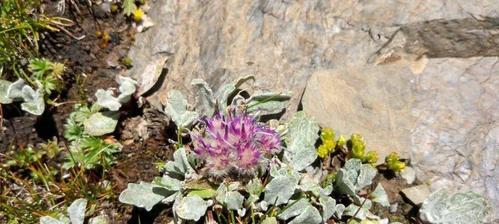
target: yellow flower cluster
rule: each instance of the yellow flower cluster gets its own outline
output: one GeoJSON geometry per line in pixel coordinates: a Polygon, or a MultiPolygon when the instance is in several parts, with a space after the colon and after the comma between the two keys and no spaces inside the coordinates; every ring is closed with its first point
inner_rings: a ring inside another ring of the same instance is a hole
{"type": "Polygon", "coordinates": [[[320,158],[324,158],[328,156],[330,153],[334,152],[336,145],[335,139],[335,135],[334,131],[330,128],[323,128],[321,131],[321,136],[320,136],[322,143],[317,149],[317,153],[320,158]]]}
{"type": "Polygon", "coordinates": [[[365,163],[375,164],[376,163],[378,159],[378,155],[376,151],[371,151],[365,152],[366,145],[363,139],[363,137],[358,134],[353,134],[350,139],[351,145],[351,154],[352,158],[356,158],[360,159],[365,163]]]}
{"type": "Polygon", "coordinates": [[[389,169],[395,172],[399,172],[403,170],[406,166],[405,162],[401,161],[397,153],[395,152],[391,152],[385,159],[385,161],[387,165],[388,169],[389,169]]]}

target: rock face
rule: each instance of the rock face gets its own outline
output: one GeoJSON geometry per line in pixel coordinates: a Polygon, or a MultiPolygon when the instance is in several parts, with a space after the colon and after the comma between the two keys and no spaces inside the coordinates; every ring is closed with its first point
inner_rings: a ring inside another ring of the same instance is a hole
{"type": "Polygon", "coordinates": [[[190,93],[192,78],[204,78],[214,90],[222,84],[242,76],[253,74],[258,78],[252,90],[293,91],[293,97],[286,114],[294,113],[301,101],[305,111],[316,118],[323,125],[329,126],[346,135],[357,132],[365,136],[369,146],[385,154],[394,150],[411,158],[419,179],[430,184],[433,189],[445,186],[473,188],[492,200],[495,214],[499,214],[499,172],[497,168],[499,157],[499,46],[499,13],[497,0],[474,1],[416,0],[402,3],[397,1],[364,1],[324,0],[280,1],[276,0],[232,1],[188,1],[156,0],[148,13],[155,25],[140,35],[129,53],[135,64],[128,74],[138,80],[141,85],[139,92],[153,105],[159,108],[164,104],[168,90],[174,88],[190,93]]]}

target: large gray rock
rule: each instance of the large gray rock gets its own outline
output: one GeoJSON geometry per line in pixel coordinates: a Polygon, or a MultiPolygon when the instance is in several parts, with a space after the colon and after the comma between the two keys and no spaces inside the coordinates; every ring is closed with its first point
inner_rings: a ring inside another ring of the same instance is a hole
{"type": "Polygon", "coordinates": [[[220,85],[241,76],[252,74],[258,77],[253,90],[264,89],[279,91],[293,90],[293,98],[286,114],[296,111],[301,98],[304,110],[317,118],[320,123],[347,135],[357,131],[366,137],[369,147],[381,151],[383,156],[393,149],[412,159],[419,179],[428,182],[435,188],[440,186],[471,187],[492,199],[496,209],[495,214],[499,214],[499,174],[497,167],[499,144],[498,113],[499,109],[498,16],[499,0],[471,1],[466,0],[448,1],[444,0],[382,1],[307,0],[299,1],[260,0],[248,1],[190,1],[156,0],[148,13],[155,25],[145,32],[138,34],[130,53],[134,66],[128,74],[139,81],[141,94],[153,105],[159,108],[165,104],[167,90],[174,88],[190,93],[193,78],[204,78],[214,90],[220,85]],[[480,16],[496,17],[487,20],[480,16]]]}

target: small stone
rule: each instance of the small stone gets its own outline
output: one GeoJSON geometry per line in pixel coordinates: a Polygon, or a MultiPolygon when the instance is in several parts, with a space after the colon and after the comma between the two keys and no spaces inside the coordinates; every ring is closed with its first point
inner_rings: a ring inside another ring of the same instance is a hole
{"type": "Polygon", "coordinates": [[[415,180],[416,179],[416,175],[415,170],[411,167],[407,167],[400,172],[401,176],[408,184],[412,184],[415,180]]]}
{"type": "Polygon", "coordinates": [[[414,204],[417,205],[421,204],[429,195],[430,194],[430,190],[428,186],[424,184],[420,184],[422,185],[418,185],[408,188],[407,188],[401,191],[404,196],[414,204]]]}
{"type": "Polygon", "coordinates": [[[397,212],[398,208],[398,203],[394,203],[390,205],[389,212],[393,214],[397,212]]]}

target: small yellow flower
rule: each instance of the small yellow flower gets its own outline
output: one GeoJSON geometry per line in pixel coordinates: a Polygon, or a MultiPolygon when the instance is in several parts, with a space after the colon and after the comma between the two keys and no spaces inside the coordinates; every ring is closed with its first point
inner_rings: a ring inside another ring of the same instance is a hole
{"type": "Polygon", "coordinates": [[[330,128],[323,128],[321,131],[321,139],[323,142],[329,140],[334,141],[335,135],[334,130],[330,128]]]}
{"type": "Polygon", "coordinates": [[[405,162],[400,161],[398,154],[394,152],[391,152],[385,159],[385,161],[389,169],[395,172],[399,172],[403,170],[406,166],[405,162]]]}
{"type": "Polygon", "coordinates": [[[376,151],[371,151],[367,152],[367,153],[364,158],[364,161],[371,164],[376,164],[376,163],[378,159],[378,155],[376,151]]]}
{"type": "Polygon", "coordinates": [[[144,13],[142,9],[140,8],[136,8],[134,12],[133,13],[133,20],[138,23],[142,21],[143,19],[144,13]]]}
{"type": "Polygon", "coordinates": [[[320,158],[324,158],[328,156],[330,152],[330,151],[326,145],[323,144],[321,145],[317,148],[317,153],[320,158]]]}
{"type": "Polygon", "coordinates": [[[346,144],[346,140],[343,135],[340,135],[337,141],[337,146],[342,147],[346,144]]]}

